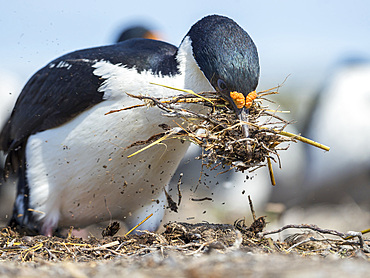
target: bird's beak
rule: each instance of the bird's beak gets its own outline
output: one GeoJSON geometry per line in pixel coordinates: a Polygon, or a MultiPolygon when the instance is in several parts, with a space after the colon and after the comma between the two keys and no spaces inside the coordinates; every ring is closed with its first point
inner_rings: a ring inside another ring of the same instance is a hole
{"type": "Polygon", "coordinates": [[[161,36],[162,38],[161,34],[157,33],[158,32],[149,31],[145,33],[144,38],[148,39],[157,40],[161,40],[161,36]]]}
{"type": "Polygon", "coordinates": [[[234,108],[239,119],[242,123],[242,130],[243,134],[246,138],[249,137],[249,133],[248,122],[249,109],[247,109],[244,105],[244,107],[240,109],[236,107],[237,108],[234,108]]]}

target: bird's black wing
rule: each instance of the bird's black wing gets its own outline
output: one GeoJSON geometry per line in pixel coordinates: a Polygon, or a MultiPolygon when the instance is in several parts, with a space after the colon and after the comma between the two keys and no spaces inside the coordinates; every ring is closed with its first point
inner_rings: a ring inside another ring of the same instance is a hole
{"type": "MultiPolygon", "coordinates": [[[[142,39],[135,39],[112,45],[82,50],[65,55],[53,61],[33,75],[23,89],[17,101],[10,117],[0,134],[0,149],[9,153],[23,148],[29,136],[36,133],[62,125],[80,113],[100,102],[103,101],[103,92],[97,92],[104,80],[93,74],[93,64],[102,60],[115,64],[121,64],[130,68],[134,67],[137,71],[150,70],[155,73],[168,74],[173,74],[177,72],[177,64],[174,57],[177,50],[175,46],[162,42],[142,39]]],[[[23,157],[24,149],[21,156],[17,155],[17,161],[23,157]]],[[[12,157],[11,163],[18,164],[12,157]]]]}

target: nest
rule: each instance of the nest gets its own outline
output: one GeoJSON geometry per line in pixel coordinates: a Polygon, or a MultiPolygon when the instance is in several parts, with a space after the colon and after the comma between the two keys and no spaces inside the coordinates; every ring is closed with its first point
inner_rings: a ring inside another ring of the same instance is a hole
{"type": "MultiPolygon", "coordinates": [[[[278,132],[284,129],[290,123],[275,115],[277,114],[268,112],[268,107],[262,105],[260,101],[263,95],[260,93],[257,100],[249,110],[248,124],[249,138],[245,137],[242,130],[242,125],[246,123],[240,122],[230,104],[214,93],[210,96],[216,101],[211,111],[207,116],[209,119],[198,125],[193,122],[189,125],[191,130],[203,130],[199,133],[187,133],[194,139],[193,142],[199,145],[203,150],[201,158],[209,168],[219,165],[226,166],[230,166],[240,171],[248,170],[253,167],[265,166],[267,160],[272,159],[277,162],[279,159],[279,155],[277,151],[282,149],[278,147],[282,142],[296,141],[292,138],[281,136],[278,132]],[[268,118],[263,123],[261,119],[267,116],[268,118]]],[[[208,94],[203,96],[210,97],[208,94]]]]}
{"type": "Polygon", "coordinates": [[[99,239],[92,236],[86,239],[78,238],[69,235],[67,238],[39,236],[23,236],[7,227],[0,230],[0,255],[3,262],[37,262],[41,264],[52,261],[57,262],[67,261],[74,262],[88,262],[107,261],[118,258],[131,259],[137,259],[146,255],[160,253],[167,257],[169,252],[177,252],[184,260],[185,256],[208,254],[213,250],[219,253],[228,254],[236,251],[257,253],[276,253],[285,254],[294,253],[305,257],[311,255],[319,255],[324,257],[330,254],[336,254],[341,257],[353,258],[360,250],[364,252],[362,258],[369,258],[369,240],[363,238],[362,234],[369,231],[355,232],[349,235],[333,230],[322,229],[314,225],[287,225],[278,230],[267,232],[262,232],[265,226],[265,221],[263,217],[258,217],[250,226],[246,226],[243,220],[236,221],[234,225],[222,224],[199,223],[195,224],[171,222],[164,225],[164,231],[160,233],[154,233],[147,231],[141,231],[141,235],[133,234],[122,236],[109,236],[99,239]],[[302,228],[311,232],[301,233],[290,236],[283,242],[274,241],[264,235],[278,233],[287,228],[302,228]],[[340,239],[324,237],[327,233],[340,239]]]}
{"type": "Polygon", "coordinates": [[[281,145],[285,142],[295,142],[299,140],[316,146],[325,150],[330,148],[298,135],[286,132],[285,128],[292,123],[277,115],[282,111],[269,109],[268,103],[274,103],[266,97],[277,93],[279,86],[265,91],[257,92],[257,96],[249,110],[248,122],[240,122],[235,113],[230,103],[214,92],[207,92],[196,94],[190,90],[182,90],[170,87],[163,86],[188,93],[164,99],[160,99],[148,96],[127,94],[131,97],[143,100],[144,104],[124,108],[108,112],[107,114],[144,106],[155,106],[164,111],[164,115],[170,117],[179,117],[185,121],[181,124],[177,122],[178,127],[170,129],[167,125],[161,126],[166,132],[155,134],[146,140],[136,142],[130,146],[147,145],[140,150],[130,155],[130,157],[168,139],[189,140],[202,148],[202,155],[197,159],[202,159],[204,165],[211,168],[223,167],[227,171],[233,168],[238,171],[253,170],[267,165],[269,169],[272,183],[275,184],[271,164],[272,160],[281,167],[279,151],[289,149],[289,144],[281,145]],[[187,104],[196,104],[208,107],[206,114],[187,109],[187,104]],[[249,137],[245,137],[242,130],[242,124],[247,124],[249,128],[249,137]]]}
{"type": "Polygon", "coordinates": [[[134,260],[149,254],[161,254],[162,258],[170,256],[169,252],[176,252],[182,256],[181,260],[188,256],[208,254],[212,251],[224,254],[229,254],[236,251],[259,253],[279,253],[284,254],[295,253],[305,257],[309,255],[315,255],[326,256],[334,253],[341,257],[352,258],[360,253],[362,258],[368,258],[370,253],[369,240],[364,238],[363,235],[370,232],[370,229],[358,232],[350,232],[344,233],[334,230],[321,228],[315,225],[304,224],[296,225],[286,225],[276,230],[264,231],[267,222],[265,216],[257,217],[250,196],[248,196],[253,221],[249,226],[244,219],[235,220],[234,225],[226,224],[198,223],[194,224],[171,222],[164,225],[164,231],[160,233],[136,230],[139,226],[152,216],[152,214],[124,235],[114,236],[120,228],[118,222],[111,222],[102,232],[103,238],[98,239],[91,235],[87,239],[77,238],[72,235],[73,227],[71,227],[66,238],[39,236],[23,236],[9,227],[0,230],[0,255],[3,262],[26,262],[31,261],[41,263],[52,261],[96,262],[121,258],[134,260]],[[274,241],[266,236],[279,233],[288,229],[304,229],[305,231],[287,237],[284,242],[274,241]],[[142,234],[133,234],[134,229],[142,234]]]}

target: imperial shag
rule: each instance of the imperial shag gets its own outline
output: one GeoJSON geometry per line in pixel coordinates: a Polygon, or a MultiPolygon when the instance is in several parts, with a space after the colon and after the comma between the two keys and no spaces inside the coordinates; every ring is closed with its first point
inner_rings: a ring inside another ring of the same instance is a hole
{"type": "Polygon", "coordinates": [[[57,228],[73,226],[82,227],[98,222],[114,219],[123,220],[130,228],[153,212],[152,216],[141,229],[155,230],[160,224],[166,205],[164,190],[189,145],[174,139],[129,158],[126,157],[139,148],[125,148],[140,140],[146,140],[154,134],[162,132],[160,125],[165,124],[174,127],[173,119],[162,115],[159,108],[138,108],[105,115],[109,111],[138,104],[141,102],[125,94],[147,94],[154,97],[164,97],[174,95],[177,91],[151,84],[158,83],[199,92],[215,90],[232,103],[236,113],[242,120],[246,120],[248,109],[233,101],[230,93],[239,92],[246,96],[257,87],[259,76],[259,61],[256,47],[248,34],[237,23],[226,17],[214,15],[205,17],[193,25],[178,48],[167,43],[148,39],[133,39],[112,45],[81,50],[67,54],[51,62],[32,76],[21,92],[10,117],[0,135],[0,148],[8,154],[6,168],[15,171],[19,178],[16,199],[11,223],[29,233],[40,233],[50,236],[57,228]]]}

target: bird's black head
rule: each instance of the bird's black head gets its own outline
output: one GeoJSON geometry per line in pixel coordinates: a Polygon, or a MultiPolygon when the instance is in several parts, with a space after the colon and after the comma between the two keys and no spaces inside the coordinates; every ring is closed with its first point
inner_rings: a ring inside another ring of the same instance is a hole
{"type": "Polygon", "coordinates": [[[236,112],[241,120],[245,121],[248,111],[248,107],[237,105],[236,100],[230,93],[240,93],[246,98],[250,92],[254,91],[258,84],[260,68],[257,48],[247,32],[242,29],[238,24],[231,19],[223,16],[216,15],[212,15],[203,18],[192,26],[185,38],[190,37],[194,57],[199,67],[214,88],[224,97],[232,103],[236,112]]]}

